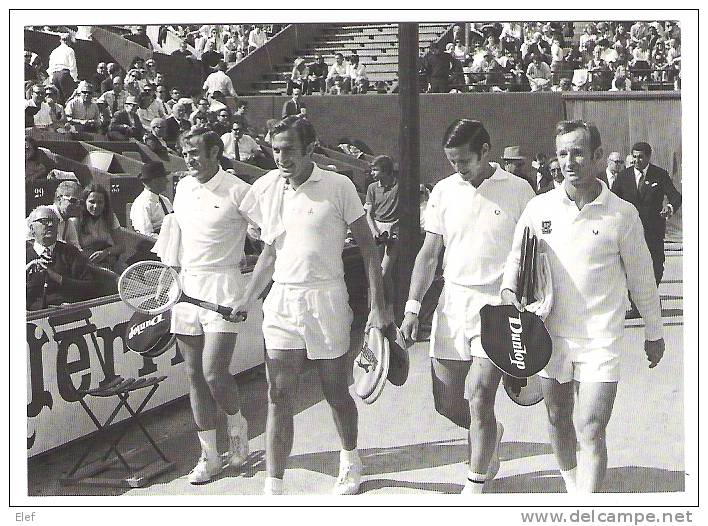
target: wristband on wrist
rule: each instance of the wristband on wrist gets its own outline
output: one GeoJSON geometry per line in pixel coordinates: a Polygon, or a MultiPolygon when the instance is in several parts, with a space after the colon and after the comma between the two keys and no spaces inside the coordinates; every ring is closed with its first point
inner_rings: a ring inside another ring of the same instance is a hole
{"type": "Polygon", "coordinates": [[[415,300],[408,300],[405,305],[404,313],[408,313],[409,312],[418,315],[420,311],[421,307],[421,303],[419,301],[415,300]]]}

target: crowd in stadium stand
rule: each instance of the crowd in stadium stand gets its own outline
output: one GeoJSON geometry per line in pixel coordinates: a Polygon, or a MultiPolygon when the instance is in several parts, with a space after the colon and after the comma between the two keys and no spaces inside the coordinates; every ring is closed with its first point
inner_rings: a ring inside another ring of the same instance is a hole
{"type": "Polygon", "coordinates": [[[561,22],[538,22],[472,23],[466,32],[463,24],[456,25],[453,30],[452,41],[445,46],[435,44],[431,46],[431,51],[421,58],[420,72],[424,91],[435,92],[497,91],[624,91],[643,89],[680,89],[681,71],[680,28],[676,22],[634,22],[601,21],[588,23],[578,40],[574,41],[574,24],[561,22]]]}
{"type": "MultiPolygon", "coordinates": [[[[275,167],[265,126],[252,126],[247,120],[247,101],[238,98],[230,77],[226,73],[229,67],[262,45],[281,27],[274,25],[267,26],[223,25],[219,26],[160,26],[159,39],[170,33],[180,39],[176,54],[204,62],[204,77],[187,96],[177,87],[167,85],[153,58],[136,57],[125,71],[116,63],[99,62],[90,78],[79,79],[71,33],[62,33],[59,46],[52,51],[46,64],[36,54],[25,50],[25,128],[45,128],[64,134],[97,133],[111,141],[139,141],[159,156],[181,155],[178,135],[196,126],[213,130],[225,145],[220,165],[236,174],[234,167],[242,162],[266,171],[275,167]]],[[[573,23],[506,23],[455,25],[447,47],[433,43],[430,52],[420,58],[420,76],[423,91],[442,93],[476,91],[625,91],[645,88],[652,83],[668,89],[680,89],[680,28],[674,22],[589,22],[576,42],[573,23]]],[[[54,179],[59,181],[53,205],[28,218],[28,275],[34,275],[52,259],[36,242],[43,235],[51,247],[54,225],[58,241],[77,247],[78,256],[70,250],[72,260],[81,259],[80,264],[66,267],[71,279],[94,279],[90,269],[105,269],[96,276],[113,284],[100,287],[79,287],[74,292],[93,294],[115,289],[115,273],[122,269],[118,260],[124,248],[114,235],[120,225],[111,210],[108,190],[94,183],[82,189],[73,173],[60,170],[47,149],[39,147],[33,137],[25,137],[25,174],[27,183],[54,179]]],[[[385,92],[387,88],[370,82],[365,66],[355,53],[347,57],[337,52],[329,65],[320,54],[308,65],[302,57],[296,58],[287,80],[287,94],[293,97],[283,104],[282,117],[308,114],[301,95],[385,92]]],[[[141,196],[143,218],[136,217],[142,208],[136,206],[130,220],[134,230],[153,237],[159,230],[160,219],[170,211],[170,202],[165,196],[164,167],[146,166],[140,178],[145,190],[141,196]]],[[[538,178],[521,172],[526,159],[506,156],[507,169],[523,177],[538,191],[542,177],[547,186],[553,183],[548,162],[542,154],[533,162],[538,178]]],[[[372,153],[365,144],[343,137],[332,147],[360,159],[372,153]]],[[[124,37],[152,49],[143,25],[124,37]]],[[[46,305],[46,293],[33,281],[33,305],[46,305]]],[[[75,32],[76,28],[49,28],[75,32]]],[[[64,289],[55,285],[55,296],[64,289]]],[[[239,173],[248,183],[254,181],[239,173]]],[[[422,200],[427,192],[421,187],[422,200]]]]}

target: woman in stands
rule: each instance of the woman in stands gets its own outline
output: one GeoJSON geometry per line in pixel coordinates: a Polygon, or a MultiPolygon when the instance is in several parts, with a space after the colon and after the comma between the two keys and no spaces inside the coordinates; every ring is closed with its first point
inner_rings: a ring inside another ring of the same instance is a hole
{"type": "Polygon", "coordinates": [[[37,146],[36,141],[30,137],[25,137],[25,182],[27,183],[45,179],[51,177],[52,172],[56,167],[55,163],[41,150],[37,146]]]}
{"type": "Polygon", "coordinates": [[[309,69],[302,57],[297,57],[294,62],[293,69],[290,76],[287,80],[286,93],[288,95],[292,95],[293,86],[299,84],[302,89],[302,93],[310,94],[308,83],[309,69]]]}
{"type": "Polygon", "coordinates": [[[70,220],[75,221],[81,247],[91,262],[106,268],[117,271],[116,264],[118,259],[125,249],[122,245],[116,241],[114,235],[121,226],[115,214],[111,211],[108,191],[98,184],[92,183],[85,187],[82,194],[83,207],[78,217],[70,220]]]}

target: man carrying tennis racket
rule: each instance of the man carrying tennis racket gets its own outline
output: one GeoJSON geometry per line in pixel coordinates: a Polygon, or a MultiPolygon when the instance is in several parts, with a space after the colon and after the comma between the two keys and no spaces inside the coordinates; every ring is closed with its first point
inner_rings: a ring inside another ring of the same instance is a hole
{"type": "Polygon", "coordinates": [[[567,121],[559,123],[556,132],[556,153],[565,180],[561,186],[534,198],[527,206],[516,228],[513,247],[506,264],[503,282],[502,299],[522,310],[523,306],[516,300],[515,291],[524,227],[538,237],[540,251],[545,253],[550,264],[554,301],[545,323],[552,340],[552,353],[549,363],[539,374],[548,414],[550,439],[568,492],[595,492],[600,490],[607,466],[605,431],[611,415],[619,379],[620,358],[625,344],[623,340],[625,308],[628,287],[645,321],[645,351],[652,369],[661,360],[665,348],[658,291],[654,279],[651,257],[644,239],[641,221],[635,208],[612,193],[595,175],[603,159],[600,135],[596,127],[583,121],[567,121]]]}
{"type": "Polygon", "coordinates": [[[352,362],[347,356],[353,316],[344,279],[342,252],[348,227],[358,244],[367,270],[371,303],[368,325],[381,328],[392,322],[392,314],[385,304],[380,260],[354,184],[345,176],[319,168],[311,159],[316,143],[315,129],[307,119],[292,115],[276,123],[270,130],[274,157],[278,167],[256,181],[239,208],[261,229],[261,239],[265,244],[243,298],[236,305],[236,311],[246,311],[272,278],[275,282],[263,305],[263,327],[269,388],[266,436],[266,478],[264,494],[282,494],[286,463],[293,444],[293,410],[297,394],[298,377],[306,359],[313,360],[317,368],[325,397],[330,407],[342,445],[339,474],[334,489],[335,494],[353,494],[358,492],[363,467],[357,451],[358,415],[356,406],[349,390],[352,362]]]}
{"type": "Polygon", "coordinates": [[[527,182],[502,169],[497,163],[490,162],[491,141],[488,133],[481,122],[459,118],[448,127],[443,140],[444,152],[456,173],[438,182],[431,193],[426,210],[425,221],[426,237],[415,262],[401,330],[408,342],[416,341],[418,325],[418,315],[423,297],[433,280],[440,252],[445,249],[444,277],[445,283],[434,317],[430,341],[433,389],[436,410],[457,425],[469,430],[469,472],[462,494],[482,493],[484,482],[494,477],[499,468],[497,449],[503,430],[501,424],[497,425],[494,409],[495,397],[501,374],[482,348],[480,334],[480,309],[487,304],[498,304],[503,266],[511,246],[515,226],[526,204],[535,194],[527,182]]]}
{"type": "MultiPolygon", "coordinates": [[[[179,224],[181,281],[183,292],[192,297],[227,306],[242,295],[247,280],[240,274],[239,263],[244,255],[244,245],[248,223],[237,208],[251,186],[221,169],[219,162],[224,146],[218,135],[205,128],[194,128],[180,136],[180,144],[190,175],[180,180],[176,188],[174,204],[174,220],[179,224]]],[[[230,441],[228,464],[240,466],[248,455],[248,437],[247,422],[241,414],[237,385],[229,369],[240,325],[223,317],[218,313],[189,303],[178,303],[172,309],[172,332],[176,334],[180,349],[184,356],[190,383],[190,400],[202,450],[200,460],[187,478],[194,484],[206,483],[226,467],[217,450],[216,435],[217,407],[226,412],[230,441]]]]}

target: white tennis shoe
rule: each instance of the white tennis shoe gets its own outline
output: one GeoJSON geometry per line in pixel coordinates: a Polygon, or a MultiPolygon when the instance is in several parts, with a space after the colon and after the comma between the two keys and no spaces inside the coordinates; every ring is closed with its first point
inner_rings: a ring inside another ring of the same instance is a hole
{"type": "Polygon", "coordinates": [[[360,459],[354,462],[340,462],[339,474],[333,489],[333,494],[338,495],[350,495],[357,494],[360,487],[363,468],[363,464],[360,459]]]}
{"type": "Polygon", "coordinates": [[[224,470],[225,464],[218,458],[214,460],[209,459],[203,452],[197,464],[187,476],[188,480],[191,484],[203,484],[210,481],[224,470]]]}

